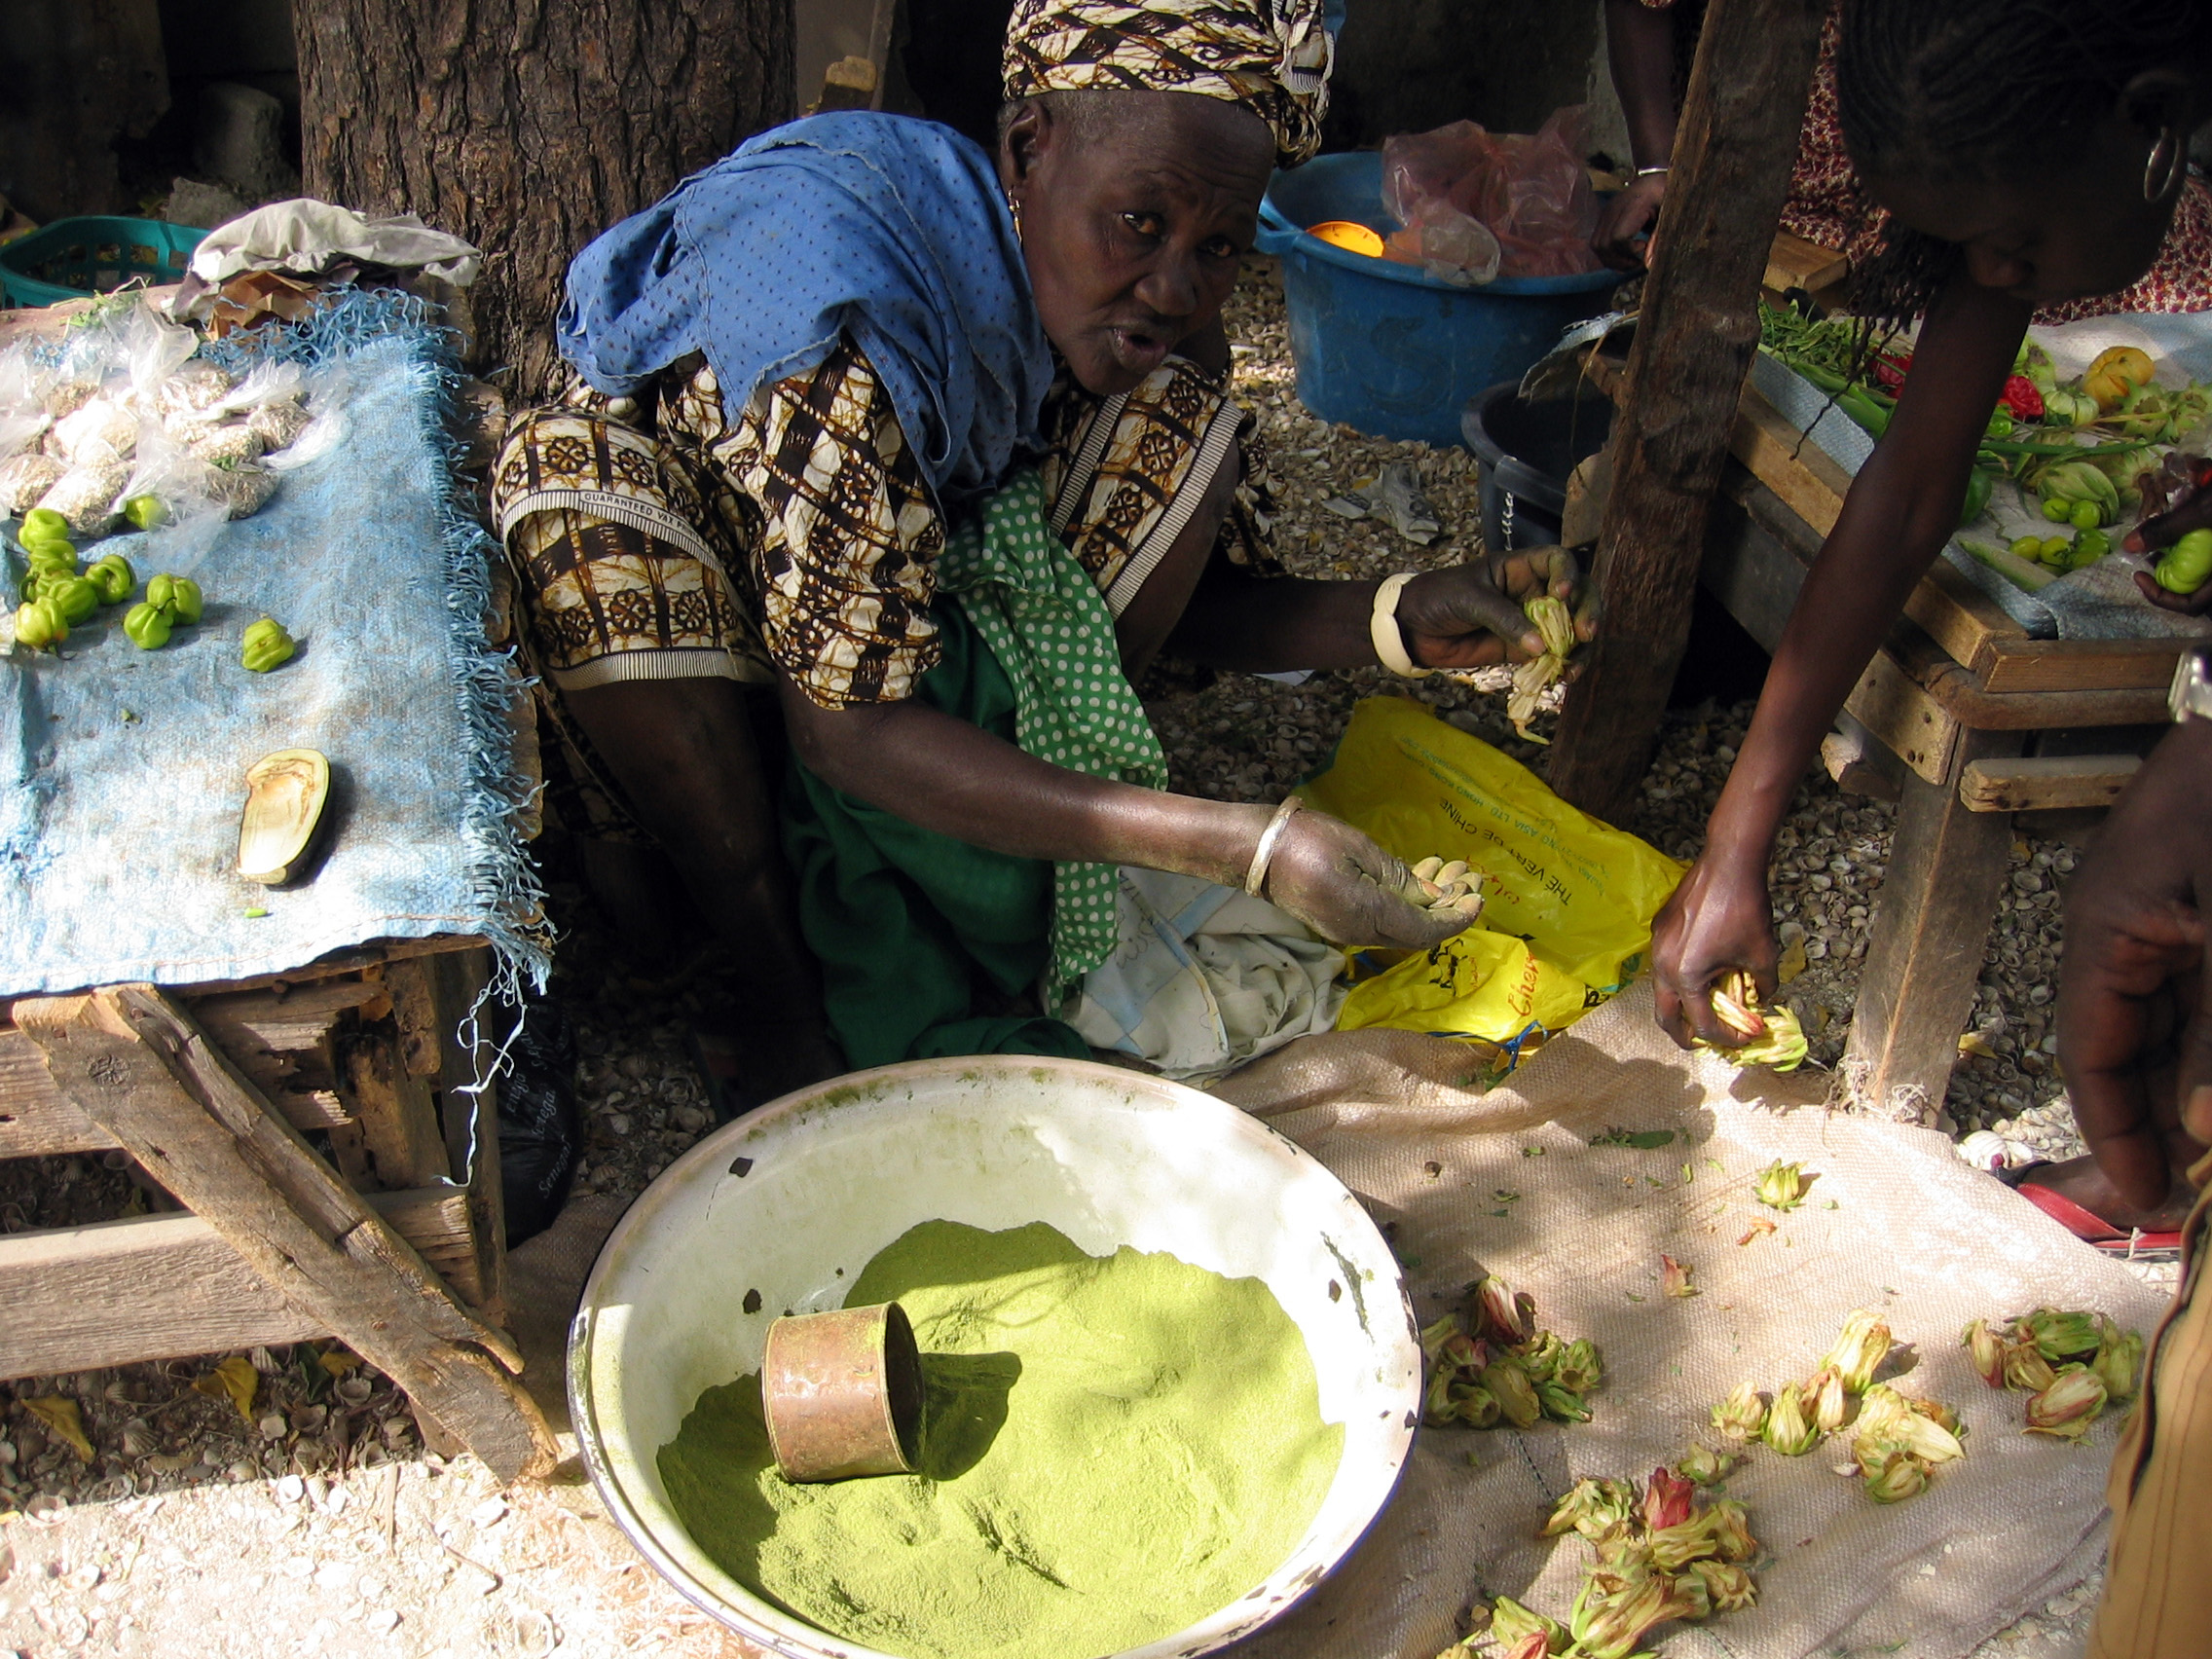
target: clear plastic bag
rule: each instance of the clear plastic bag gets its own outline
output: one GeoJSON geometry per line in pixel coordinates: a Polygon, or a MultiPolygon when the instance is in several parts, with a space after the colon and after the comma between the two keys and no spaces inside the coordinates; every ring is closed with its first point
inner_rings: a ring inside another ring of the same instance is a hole
{"type": "MultiPolygon", "coordinates": [[[[1493,134],[1475,122],[1462,121],[1423,133],[1392,136],[1383,145],[1383,203],[1406,229],[1386,240],[1387,256],[1427,267],[1436,249],[1479,248],[1457,222],[1473,219],[1493,238],[1500,254],[1494,275],[1514,277],[1578,275],[1600,268],[1589,242],[1597,224],[1597,204],[1582,158],[1588,131],[1587,106],[1568,106],[1556,111],[1535,134],[1493,134]]],[[[1472,261],[1458,268],[1471,273],[1481,267],[1472,261]]],[[[1472,275],[1453,280],[1488,280],[1472,275]]]]}

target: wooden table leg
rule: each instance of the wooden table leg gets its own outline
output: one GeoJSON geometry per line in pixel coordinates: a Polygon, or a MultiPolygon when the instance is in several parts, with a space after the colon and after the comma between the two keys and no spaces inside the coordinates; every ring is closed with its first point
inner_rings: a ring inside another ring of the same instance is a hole
{"type": "Polygon", "coordinates": [[[428,1417],[467,1446],[503,1481],[546,1471],[556,1458],[554,1441],[536,1406],[506,1372],[521,1370],[521,1359],[506,1335],[470,1315],[408,1244],[316,1157],[301,1136],[209,1042],[190,1016],[150,984],[107,987],[85,996],[20,999],[14,1005],[14,1022],[37,1044],[58,1089],[232,1245],[277,1291],[395,1381],[428,1417]]]}
{"type": "Polygon", "coordinates": [[[1839,1082],[1847,1104],[1896,1120],[1933,1124],[1942,1108],[1948,1078],[1957,1059],[1957,1040],[1972,1009],[1974,989],[2009,862],[2012,831],[2009,814],[1970,811],[1961,801],[1956,776],[1970,760],[2021,752],[2023,733],[1965,731],[1947,780],[1939,785],[1906,773],[1891,857],[1873,915],[1872,934],[1839,1082]]]}

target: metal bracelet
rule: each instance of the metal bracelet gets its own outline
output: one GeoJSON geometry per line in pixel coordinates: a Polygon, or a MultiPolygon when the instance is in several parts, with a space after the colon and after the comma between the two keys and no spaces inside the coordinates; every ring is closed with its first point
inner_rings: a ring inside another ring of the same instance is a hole
{"type": "Polygon", "coordinates": [[[1668,174],[1671,170],[1671,166],[1667,165],[1652,166],[1636,169],[1635,177],[1640,178],[1668,174]]]}
{"type": "Polygon", "coordinates": [[[1270,862],[1291,819],[1302,807],[1302,800],[1295,793],[1281,802],[1261,834],[1245,878],[1244,891],[1251,897],[1261,898],[1270,862]]]}

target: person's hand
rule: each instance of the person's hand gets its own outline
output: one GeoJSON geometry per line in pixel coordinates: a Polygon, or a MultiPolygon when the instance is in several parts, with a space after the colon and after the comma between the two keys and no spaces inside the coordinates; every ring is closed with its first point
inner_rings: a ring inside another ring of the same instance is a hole
{"type": "MultiPolygon", "coordinates": [[[[2203,457],[2176,453],[2169,454],[2159,471],[2145,473],[2139,482],[2143,489],[2146,515],[2121,542],[2126,551],[2151,555],[2169,546],[2191,531],[2212,527],[2212,463],[2203,457]]],[[[2140,592],[2156,607],[2187,614],[2200,614],[2212,608],[2212,581],[2187,594],[2172,593],[2158,584],[2149,573],[2138,571],[2133,577],[2140,592]]]]}
{"type": "Polygon", "coordinates": [[[2175,1179],[2212,1144],[2212,1012],[2202,1000],[2212,984],[2206,966],[2206,912],[2212,890],[2212,723],[2194,717],[2170,732],[2129,785],[2064,893],[2065,930],[2057,1003],[2059,1058],[2078,1124],[2100,1169],[2127,1201],[2148,1210],[2166,1202],[2175,1179]]]}
{"type": "Polygon", "coordinates": [[[1574,608],[1578,640],[1594,638],[1599,618],[1595,584],[1583,582],[1575,556],[1561,547],[1548,547],[1491,554],[1461,566],[1420,573],[1399,595],[1397,615],[1409,654],[1418,666],[1460,670],[1523,661],[1543,653],[1543,641],[1524,608],[1528,601],[1548,595],[1574,608]]]}
{"type": "Polygon", "coordinates": [[[1300,810],[1291,817],[1272,853],[1262,889],[1265,897],[1336,944],[1356,948],[1376,946],[1424,950],[1467,927],[1468,917],[1431,914],[1411,872],[1403,863],[1351,826],[1320,812],[1300,810]]]}
{"type": "Polygon", "coordinates": [[[1662,172],[1635,178],[1608,202],[1591,240],[1594,253],[1607,266],[1630,276],[1646,270],[1648,247],[1639,248],[1635,238],[1652,228],[1664,199],[1669,174],[1662,172]]]}
{"type": "Polygon", "coordinates": [[[1771,903],[1763,868],[1747,864],[1733,866],[1710,857],[1696,862],[1654,919],[1652,942],[1657,1021],[1684,1049],[1698,1038],[1723,1048],[1739,1048],[1749,1039],[1720,1020],[1712,1003],[1712,988],[1727,974],[1740,970],[1751,974],[1762,1001],[1771,1001],[1777,987],[1778,947],[1771,921],[1771,903]]]}

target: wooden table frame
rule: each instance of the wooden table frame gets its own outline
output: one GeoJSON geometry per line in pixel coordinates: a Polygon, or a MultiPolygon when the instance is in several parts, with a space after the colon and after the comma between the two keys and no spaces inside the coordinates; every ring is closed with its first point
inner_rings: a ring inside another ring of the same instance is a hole
{"type": "MultiPolygon", "coordinates": [[[[1948,566],[1939,562],[1910,597],[1902,619],[1848,699],[1837,773],[1860,768],[1838,782],[1895,796],[1900,805],[1893,850],[1874,913],[1841,1084],[1851,1102],[1901,1118],[1932,1123],[1941,1107],[2008,866],[2015,812],[2098,810],[2115,799],[2167,718],[2164,697],[2185,640],[2039,641],[1948,566]]],[[[1834,521],[1851,479],[1747,386],[1700,576],[1710,592],[1771,652],[1813,558],[1834,521]]]]}
{"type": "Polygon", "coordinates": [[[555,1446],[540,1413],[514,1379],[522,1360],[505,1332],[505,1273],[494,1088],[475,1088],[490,1048],[464,1027],[488,976],[490,950],[474,939],[449,938],[350,951],[294,974],[166,990],[140,983],[0,1004],[0,1159],[124,1151],[156,1193],[185,1207],[95,1226],[0,1235],[0,1378],[41,1375],[335,1336],[395,1381],[435,1426],[476,1454],[504,1481],[550,1468],[555,1446]]]}

